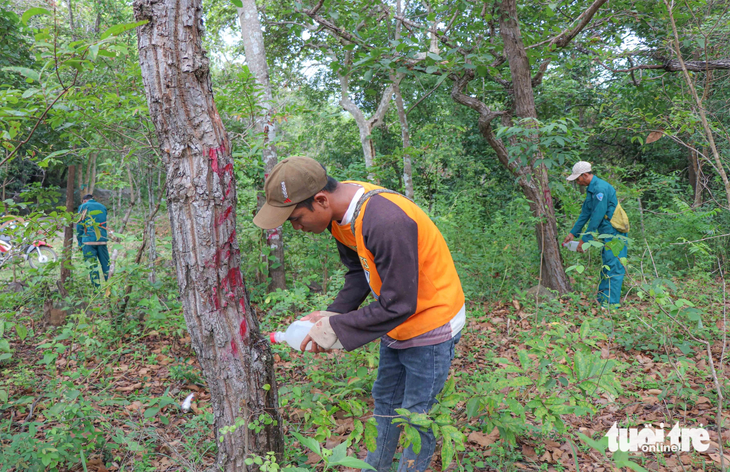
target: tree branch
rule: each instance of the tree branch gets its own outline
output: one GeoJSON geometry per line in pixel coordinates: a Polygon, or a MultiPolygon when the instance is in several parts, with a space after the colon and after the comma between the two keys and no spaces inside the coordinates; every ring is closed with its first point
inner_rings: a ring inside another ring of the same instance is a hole
{"type": "MultiPolygon", "coordinates": [[[[607,0],[595,0],[593,4],[578,17],[573,23],[578,23],[571,29],[567,28],[558,35],[553,38],[531,46],[526,47],[526,49],[548,43],[548,49],[565,47],[568,43],[584,29],[591,20],[595,14],[607,0]]],[[[547,59],[541,63],[537,73],[531,80],[533,88],[541,83],[545,73],[552,59],[547,59]]]]}
{"type": "MultiPolygon", "coordinates": [[[[675,59],[666,61],[662,64],[639,65],[625,69],[614,69],[600,61],[595,61],[608,70],[615,73],[626,73],[638,70],[663,70],[669,72],[680,72],[683,70],[679,60],[675,59]]],[[[688,71],[697,72],[704,72],[712,70],[726,70],[730,69],[730,59],[718,59],[720,60],[702,61],[688,61],[684,63],[688,71]]]]}
{"type": "Polygon", "coordinates": [[[574,20],[573,23],[578,22],[572,29],[567,28],[558,35],[550,39],[525,47],[529,49],[541,46],[548,43],[549,47],[555,46],[561,48],[565,47],[568,43],[584,29],[602,5],[609,0],[595,0],[593,4],[574,20]]]}

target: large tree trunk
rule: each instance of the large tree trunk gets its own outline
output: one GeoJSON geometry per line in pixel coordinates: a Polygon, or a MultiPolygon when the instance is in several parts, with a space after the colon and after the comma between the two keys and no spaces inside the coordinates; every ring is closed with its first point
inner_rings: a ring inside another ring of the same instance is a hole
{"type": "MultiPolygon", "coordinates": [[[[562,293],[571,292],[571,285],[563,267],[558,238],[556,220],[546,167],[542,163],[543,156],[538,151],[532,159],[530,171],[531,179],[520,179],[522,189],[529,201],[533,213],[538,219],[536,230],[537,243],[541,253],[541,283],[547,287],[562,293]]],[[[512,79],[513,103],[514,115],[519,118],[537,119],[537,115],[532,84],[532,76],[529,62],[517,19],[516,0],[503,0],[500,6],[500,34],[503,40],[505,55],[508,61],[512,79]]],[[[537,122],[527,121],[531,123],[534,127],[537,122]]]]}
{"type": "Polygon", "coordinates": [[[214,429],[218,440],[218,467],[227,472],[252,470],[244,461],[251,454],[265,455],[267,451],[283,452],[283,441],[272,355],[268,343],[260,336],[258,321],[250,305],[240,268],[241,258],[236,237],[236,188],[230,142],[214,103],[208,61],[200,44],[203,32],[201,0],[134,0],[134,10],[136,21],[148,20],[148,24],[138,28],[138,45],[141,69],[151,116],[167,171],[167,201],[171,226],[173,254],[185,320],[210,390],[215,419],[214,429]],[[249,421],[266,415],[276,420],[257,431],[247,427],[249,421]],[[223,427],[235,429],[222,435],[223,427]],[[244,423],[236,427],[237,419],[244,423]]]}
{"type": "MultiPolygon", "coordinates": [[[[69,294],[65,285],[67,280],[71,275],[73,243],[74,235],[74,223],[72,219],[64,228],[64,235],[61,272],[58,287],[61,294],[64,298],[69,294]]],[[[66,211],[70,213],[74,212],[74,195],[75,173],[75,165],[69,165],[68,169],[66,195],[66,211]]]]}
{"type": "MultiPolygon", "coordinates": [[[[255,131],[264,136],[264,143],[262,157],[266,177],[270,174],[278,161],[275,145],[277,132],[276,122],[272,119],[273,109],[273,95],[270,80],[263,35],[255,0],[242,0],[242,7],[237,9],[242,35],[246,60],[252,73],[262,90],[260,106],[263,111],[257,118],[255,124],[255,131]]],[[[284,251],[282,226],[266,231],[267,244],[270,248],[273,259],[268,259],[269,274],[271,278],[270,291],[286,288],[286,282],[284,262],[284,251]]],[[[258,199],[259,209],[264,205],[265,199],[262,191],[258,199]]]]}

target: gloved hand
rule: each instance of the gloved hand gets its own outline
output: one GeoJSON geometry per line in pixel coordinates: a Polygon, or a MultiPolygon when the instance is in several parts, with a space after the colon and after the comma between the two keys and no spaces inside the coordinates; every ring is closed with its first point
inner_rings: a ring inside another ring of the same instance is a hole
{"type": "Polygon", "coordinates": [[[309,352],[323,352],[332,348],[332,347],[338,340],[337,336],[330,324],[330,320],[327,315],[316,322],[302,342],[300,350],[305,351],[310,341],[313,343],[309,352]]]}
{"type": "Polygon", "coordinates": [[[310,321],[315,323],[324,317],[328,317],[339,314],[339,313],[320,310],[322,311],[314,311],[300,319],[303,321],[310,321]]]}

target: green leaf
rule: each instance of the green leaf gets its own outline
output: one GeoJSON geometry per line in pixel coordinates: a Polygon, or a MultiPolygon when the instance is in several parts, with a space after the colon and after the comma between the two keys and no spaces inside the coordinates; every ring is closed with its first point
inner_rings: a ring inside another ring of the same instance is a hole
{"type": "Polygon", "coordinates": [[[604,435],[601,440],[596,441],[584,434],[576,431],[575,433],[582,441],[595,450],[599,452],[604,455],[605,455],[608,445],[608,438],[604,435]]]}
{"type": "Polygon", "coordinates": [[[23,99],[28,98],[38,93],[41,90],[34,88],[28,88],[22,95],[22,97],[23,99]]]}
{"type": "Polygon", "coordinates": [[[1,320],[0,321],[0,338],[4,335],[5,327],[5,322],[1,320]]]}
{"type": "Polygon", "coordinates": [[[441,454],[442,470],[446,470],[453,460],[454,450],[451,438],[444,435],[443,440],[441,454]]]}
{"type": "Polygon", "coordinates": [[[5,390],[0,390],[0,402],[5,403],[7,403],[8,399],[8,392],[5,390]]]}
{"type": "Polygon", "coordinates": [[[16,333],[18,336],[20,340],[24,340],[26,337],[28,332],[27,328],[23,325],[19,324],[16,324],[15,329],[16,327],[16,333]]]}
{"type": "Polygon", "coordinates": [[[50,15],[52,13],[48,10],[40,7],[36,7],[28,10],[22,15],[21,20],[23,24],[27,25],[30,18],[37,15],[42,14],[46,14],[50,15]]]}
{"type": "Polygon", "coordinates": [[[1,70],[7,71],[16,72],[24,76],[37,82],[40,82],[40,77],[38,72],[34,70],[28,68],[22,67],[5,67],[1,70]]]}
{"type": "Polygon", "coordinates": [[[149,20],[144,20],[139,22],[117,25],[115,25],[107,29],[100,37],[100,39],[104,39],[111,36],[116,36],[121,34],[131,29],[147,24],[149,20]]]}
{"type": "Polygon", "coordinates": [[[431,52],[430,52],[426,55],[430,58],[436,61],[441,61],[443,60],[441,56],[435,53],[431,52]]]}
{"type": "Polygon", "coordinates": [[[476,416],[479,412],[481,405],[480,399],[478,397],[474,397],[467,401],[466,405],[467,417],[472,418],[476,416]]]}
{"type": "Polygon", "coordinates": [[[91,61],[95,61],[99,51],[100,44],[95,44],[89,47],[89,58],[91,61]]]}
{"type": "Polygon", "coordinates": [[[376,450],[377,427],[375,419],[371,418],[365,423],[365,427],[364,438],[365,444],[368,451],[372,452],[376,450]]]}
{"type": "Polygon", "coordinates": [[[231,0],[231,3],[235,6],[242,9],[243,5],[241,0],[231,0]]]}
{"type": "Polygon", "coordinates": [[[368,464],[364,461],[357,458],[348,456],[336,462],[329,462],[330,465],[337,465],[352,468],[359,469],[376,470],[375,468],[368,464]]]}
{"type": "Polygon", "coordinates": [[[411,446],[414,453],[419,454],[421,449],[421,436],[419,431],[415,428],[409,425],[405,425],[404,431],[406,438],[408,442],[411,446]]]}
{"type": "Polygon", "coordinates": [[[155,408],[157,407],[153,408],[150,408],[146,409],[143,416],[144,416],[144,418],[148,419],[156,415],[160,410],[160,408],[155,408]]]}
{"type": "Polygon", "coordinates": [[[0,354],[0,361],[2,361],[10,359],[12,356],[12,354],[8,353],[3,353],[5,354],[0,354]]]}
{"type": "Polygon", "coordinates": [[[333,464],[338,463],[347,456],[347,451],[348,443],[349,442],[345,441],[336,446],[332,450],[332,452],[327,461],[329,464],[333,464]]]}
{"type": "Polygon", "coordinates": [[[291,433],[300,443],[314,452],[321,457],[322,453],[320,445],[314,438],[306,437],[296,432],[292,431],[291,433]]]}
{"type": "Polygon", "coordinates": [[[520,376],[513,379],[512,379],[508,382],[508,386],[513,387],[519,387],[531,385],[533,383],[531,379],[527,377],[523,376],[520,376]]]}
{"type": "Polygon", "coordinates": [[[428,66],[426,69],[426,73],[428,74],[432,74],[438,70],[438,67],[434,66],[428,66]]]}

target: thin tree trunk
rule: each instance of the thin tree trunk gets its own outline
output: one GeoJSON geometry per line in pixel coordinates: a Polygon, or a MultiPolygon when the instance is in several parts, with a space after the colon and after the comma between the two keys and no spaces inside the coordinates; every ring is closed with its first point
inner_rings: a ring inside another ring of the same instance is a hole
{"type": "Polygon", "coordinates": [[[77,167],[78,181],[80,196],[81,199],[83,199],[83,196],[86,195],[83,178],[83,162],[80,162],[78,166],[77,167]]]}
{"type": "Polygon", "coordinates": [[[77,39],[75,32],[75,25],[73,12],[72,1],[68,0],[69,23],[70,30],[72,34],[72,38],[75,42],[77,39]]]}
{"type": "Polygon", "coordinates": [[[260,336],[258,321],[250,305],[240,268],[241,258],[236,236],[236,187],[230,141],[214,103],[208,60],[202,48],[203,25],[201,0],[134,0],[134,10],[136,21],[149,20],[147,24],[138,28],[139,59],[151,117],[155,127],[162,156],[167,168],[167,201],[171,227],[173,252],[183,311],[193,345],[206,378],[214,413],[214,426],[218,447],[217,466],[226,472],[254,470],[244,460],[252,454],[264,455],[269,451],[283,454],[282,421],[278,411],[277,385],[269,343],[260,336]],[[260,421],[261,428],[248,428],[248,423],[262,416],[272,418],[270,424],[260,421]],[[222,436],[222,428],[233,429],[222,436]],[[236,427],[237,420],[244,424],[236,427]]]}
{"type": "MultiPolygon", "coordinates": [[[[273,96],[268,67],[264,40],[255,0],[242,0],[242,7],[237,9],[247,63],[262,91],[260,105],[262,112],[255,121],[255,131],[264,137],[264,143],[262,157],[266,177],[270,174],[278,161],[277,151],[275,147],[277,131],[276,121],[272,119],[273,111],[273,96]]],[[[271,251],[272,259],[267,258],[270,279],[269,291],[286,288],[286,279],[284,261],[283,231],[281,225],[279,227],[265,231],[267,244],[271,251]]],[[[259,209],[263,206],[265,199],[263,192],[258,192],[258,205],[259,209]]]]}
{"type": "Polygon", "coordinates": [[[702,179],[702,173],[701,162],[695,150],[691,149],[690,148],[688,156],[688,177],[693,190],[693,194],[694,198],[693,203],[694,208],[702,205],[703,186],[702,179]]]}
{"type": "Polygon", "coordinates": [[[119,227],[118,232],[120,233],[124,233],[128,222],[135,204],[138,200],[136,197],[135,191],[133,183],[133,179],[131,173],[130,167],[128,165],[127,170],[129,182],[130,194],[130,201],[129,205],[121,222],[118,226],[119,227]]]}
{"type": "MultiPolygon", "coordinates": [[[[414,200],[414,194],[412,176],[412,160],[408,150],[410,146],[410,135],[407,117],[400,88],[400,82],[392,79],[393,83],[393,89],[401,130],[403,153],[403,184],[406,197],[414,200]]],[[[438,54],[438,44],[435,33],[431,33],[431,52],[438,54]]],[[[399,42],[402,24],[399,20],[396,24],[395,40],[399,42]]],[[[397,0],[397,12],[398,16],[402,16],[403,12],[401,0],[397,0]]],[[[434,31],[436,26],[434,23],[433,27],[434,31]]]]}
{"type": "MultiPolygon", "coordinates": [[[[151,174],[148,174],[148,198],[149,216],[147,222],[146,232],[148,235],[148,268],[150,272],[147,280],[153,285],[156,281],[155,262],[157,258],[156,246],[155,219],[157,213],[157,209],[153,209],[154,201],[154,196],[152,190],[152,178],[151,174]]],[[[159,203],[157,207],[159,209],[159,203]]]]}
{"type": "Polygon", "coordinates": [[[667,0],[663,0],[666,6],[669,14],[670,23],[673,31],[673,45],[674,52],[679,62],[686,82],[694,100],[710,147],[712,151],[715,162],[715,167],[723,182],[728,204],[727,210],[730,210],[730,184],[717,148],[711,128],[707,120],[703,102],[699,97],[693,82],[689,75],[688,70],[681,53],[679,43],[679,38],[671,6],[667,0]]]}
{"type": "Polygon", "coordinates": [[[403,151],[403,178],[405,196],[413,200],[414,194],[412,172],[412,159],[408,151],[410,144],[410,136],[407,118],[401,93],[399,84],[395,84],[393,89],[401,128],[403,151]]]}
{"type": "MultiPolygon", "coordinates": [[[[72,258],[74,231],[74,223],[72,219],[64,228],[64,234],[62,259],[62,263],[58,288],[63,298],[69,295],[66,287],[66,280],[71,276],[72,258]]],[[[70,213],[74,211],[74,194],[75,172],[75,165],[69,165],[68,169],[66,195],[66,211],[70,213]]]]}
{"type": "MultiPolygon", "coordinates": [[[[363,151],[365,163],[368,170],[368,179],[373,181],[374,177],[372,170],[374,162],[375,152],[375,147],[371,135],[373,129],[380,126],[384,123],[384,118],[392,98],[394,85],[400,83],[404,76],[404,73],[397,73],[395,79],[384,91],[375,113],[368,120],[364,115],[362,111],[349,96],[349,75],[338,73],[341,91],[340,105],[352,115],[358,127],[360,140],[363,151]]],[[[350,51],[346,51],[345,66],[348,69],[352,64],[352,59],[350,51]]]]}
{"type": "Polygon", "coordinates": [[[91,171],[93,163],[93,157],[89,156],[88,158],[86,171],[84,185],[85,192],[86,194],[90,194],[91,175],[92,171],[91,171]]]}
{"type": "Polygon", "coordinates": [[[95,185],[97,169],[97,155],[94,155],[92,159],[92,165],[91,172],[89,178],[89,192],[87,193],[93,194],[93,193],[95,189],[95,185]]]}

